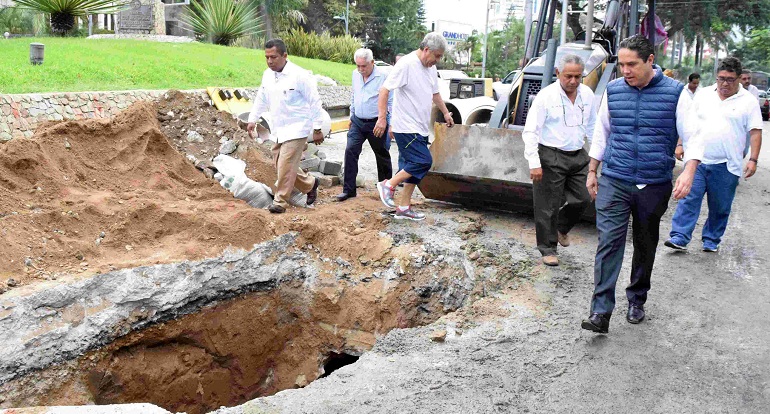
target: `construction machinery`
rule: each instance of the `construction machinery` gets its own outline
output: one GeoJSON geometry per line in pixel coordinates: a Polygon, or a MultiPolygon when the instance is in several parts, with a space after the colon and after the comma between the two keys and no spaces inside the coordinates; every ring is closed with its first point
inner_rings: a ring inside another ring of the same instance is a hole
{"type": "MultiPolygon", "coordinates": [[[[557,8],[556,0],[542,0],[539,17],[527,45],[531,57],[516,77],[507,96],[501,96],[493,108],[485,107],[483,111],[473,105],[476,98],[461,100],[462,109],[447,105],[455,118],[456,125],[450,129],[443,123],[443,116],[435,109],[432,118],[435,122],[434,137],[431,147],[433,166],[418,188],[428,198],[473,206],[513,211],[532,212],[532,187],[528,163],[524,156],[522,133],[528,111],[537,93],[554,80],[554,64],[565,54],[579,55],[586,64],[583,74],[583,82],[596,92],[594,108],[598,108],[608,83],[616,77],[617,48],[621,39],[638,32],[639,0],[611,0],[607,2],[601,27],[594,28],[593,0],[588,1],[586,21],[590,22],[574,42],[566,42],[564,32],[559,46],[552,35],[557,8]]],[[[648,13],[654,16],[655,0],[648,0],[648,13]]],[[[593,218],[594,212],[592,207],[585,215],[593,218]]],[[[562,17],[567,10],[563,6],[562,17]]],[[[562,18],[563,27],[567,22],[562,18]]]]}

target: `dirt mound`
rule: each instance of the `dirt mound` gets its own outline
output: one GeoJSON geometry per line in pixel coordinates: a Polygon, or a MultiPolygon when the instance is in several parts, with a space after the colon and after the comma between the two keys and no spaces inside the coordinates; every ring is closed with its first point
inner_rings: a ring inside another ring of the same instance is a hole
{"type": "Polygon", "coordinates": [[[121,268],[217,256],[229,246],[248,250],[255,244],[289,231],[299,231],[301,244],[312,244],[328,255],[340,256],[354,265],[378,261],[389,249],[389,243],[378,238],[378,230],[382,227],[376,196],[361,196],[341,207],[327,205],[335,190],[320,191],[317,209],[291,209],[287,214],[275,216],[235,199],[215,181],[205,177],[188,158],[194,152],[204,161],[216,155],[222,136],[239,141],[238,151],[233,155],[247,161],[247,176],[272,186],[275,176],[268,145],[259,145],[248,139],[229,115],[218,112],[199,97],[170,92],[156,104],[139,102],[110,120],[90,120],[50,123],[40,126],[32,138],[12,140],[0,148],[0,291],[39,280],[49,280],[76,275],[85,276],[121,268]],[[184,131],[198,130],[204,141],[188,142],[184,131]]]}

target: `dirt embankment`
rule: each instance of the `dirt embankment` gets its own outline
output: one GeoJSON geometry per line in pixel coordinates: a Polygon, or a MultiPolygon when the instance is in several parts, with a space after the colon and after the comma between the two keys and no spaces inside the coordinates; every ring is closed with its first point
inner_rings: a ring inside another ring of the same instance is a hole
{"type": "Polygon", "coordinates": [[[343,235],[359,225],[363,210],[376,210],[376,199],[360,197],[341,208],[328,208],[323,191],[317,209],[293,209],[281,216],[274,216],[263,210],[257,210],[238,200],[194,167],[186,155],[195,153],[200,160],[209,159],[217,154],[222,136],[240,143],[236,156],[247,161],[247,174],[253,179],[272,185],[275,177],[267,146],[248,141],[233,119],[207,106],[201,99],[171,92],[156,105],[139,102],[112,119],[49,123],[40,127],[32,138],[14,140],[0,147],[0,291],[40,280],[49,280],[76,275],[87,276],[115,269],[216,256],[229,246],[245,249],[290,230],[303,232],[303,241],[325,248],[333,241],[335,250],[347,260],[354,260],[377,243],[376,231],[350,238],[343,235]],[[184,131],[197,130],[204,139],[200,142],[189,142],[184,131]]]}

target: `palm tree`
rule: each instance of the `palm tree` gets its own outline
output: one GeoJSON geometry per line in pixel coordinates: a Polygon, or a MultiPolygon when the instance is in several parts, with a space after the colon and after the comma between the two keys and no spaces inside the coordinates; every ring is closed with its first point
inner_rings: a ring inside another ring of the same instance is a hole
{"type": "Polygon", "coordinates": [[[53,34],[63,36],[75,26],[76,17],[87,16],[93,14],[112,14],[116,13],[124,8],[128,5],[129,0],[15,0],[18,5],[44,13],[50,14],[51,30],[53,34]]]}
{"type": "Polygon", "coordinates": [[[284,30],[290,28],[285,26],[289,26],[294,23],[303,23],[307,17],[300,11],[307,6],[309,0],[255,0],[258,4],[260,14],[264,20],[265,36],[268,40],[273,37],[276,23],[284,30]]]}

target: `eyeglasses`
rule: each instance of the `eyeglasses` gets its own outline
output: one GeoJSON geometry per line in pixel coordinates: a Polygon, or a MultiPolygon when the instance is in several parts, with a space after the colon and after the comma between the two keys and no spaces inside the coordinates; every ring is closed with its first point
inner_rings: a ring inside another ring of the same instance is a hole
{"type": "Polygon", "coordinates": [[[719,83],[723,83],[732,84],[736,82],[737,80],[737,78],[733,78],[717,77],[716,80],[719,83]]]}
{"type": "Polygon", "coordinates": [[[575,127],[584,125],[584,112],[585,106],[581,96],[578,93],[578,98],[581,102],[577,105],[581,112],[580,123],[573,125],[569,125],[567,121],[566,110],[566,105],[567,105],[564,101],[564,97],[560,94],[560,98],[562,103],[563,115],[563,121],[566,127],[575,127]]]}

